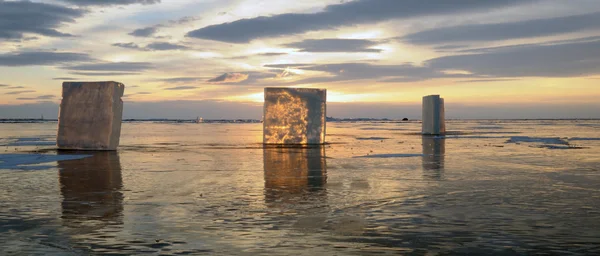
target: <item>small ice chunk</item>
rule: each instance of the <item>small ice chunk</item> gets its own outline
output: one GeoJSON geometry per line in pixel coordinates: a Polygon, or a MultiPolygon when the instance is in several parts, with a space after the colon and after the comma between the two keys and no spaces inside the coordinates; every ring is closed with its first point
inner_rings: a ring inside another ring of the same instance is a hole
{"type": "Polygon", "coordinates": [[[57,142],[57,146],[61,149],[102,150],[116,150],[119,144],[122,117],[123,105],[121,98],[124,92],[124,85],[117,82],[64,82],[63,85],[62,99],[60,107],[57,142]]]}
{"type": "Polygon", "coordinates": [[[422,134],[427,135],[441,135],[446,133],[445,125],[445,116],[444,99],[437,95],[431,95],[427,96],[424,96],[422,100],[422,134]]]}
{"type": "Polygon", "coordinates": [[[323,144],[325,141],[326,117],[326,89],[292,88],[265,88],[264,93],[265,100],[264,107],[263,136],[263,143],[268,144],[323,144]]]}

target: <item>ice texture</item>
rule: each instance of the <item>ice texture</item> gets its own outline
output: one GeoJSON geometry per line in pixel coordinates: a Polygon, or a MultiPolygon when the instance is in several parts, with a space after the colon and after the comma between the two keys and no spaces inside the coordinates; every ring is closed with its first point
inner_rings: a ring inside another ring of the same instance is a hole
{"type": "Polygon", "coordinates": [[[437,95],[431,95],[427,96],[424,96],[422,102],[422,134],[427,135],[441,135],[445,134],[445,120],[444,99],[437,95]]]}
{"type": "Polygon", "coordinates": [[[265,99],[264,108],[263,131],[263,143],[268,144],[322,144],[325,142],[326,120],[326,89],[290,88],[265,88],[264,94],[265,99]]]}
{"type": "Polygon", "coordinates": [[[110,82],[64,82],[63,86],[62,99],[60,107],[57,142],[57,146],[61,149],[96,150],[116,150],[119,144],[123,107],[123,103],[121,99],[123,95],[125,86],[121,83],[109,81],[110,82]]]}

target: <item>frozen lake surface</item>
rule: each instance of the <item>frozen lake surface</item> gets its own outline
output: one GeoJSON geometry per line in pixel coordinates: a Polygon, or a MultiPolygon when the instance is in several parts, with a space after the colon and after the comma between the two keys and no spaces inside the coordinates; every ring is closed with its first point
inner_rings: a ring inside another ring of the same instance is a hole
{"type": "Polygon", "coordinates": [[[223,124],[123,123],[119,152],[59,152],[55,151],[56,122],[0,125],[0,255],[152,254],[157,255],[213,254],[222,255],[394,255],[403,254],[426,255],[490,254],[509,255],[553,254],[560,255],[600,255],[600,121],[588,120],[513,121],[479,120],[475,121],[447,121],[447,137],[421,137],[419,122],[386,123],[376,122],[345,123],[327,122],[327,146],[314,148],[263,148],[262,143],[262,124],[223,124]]]}

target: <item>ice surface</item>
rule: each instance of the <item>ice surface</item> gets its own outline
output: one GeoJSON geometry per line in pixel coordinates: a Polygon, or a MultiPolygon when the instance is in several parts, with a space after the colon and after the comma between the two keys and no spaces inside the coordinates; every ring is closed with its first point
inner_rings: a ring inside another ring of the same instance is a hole
{"type": "Polygon", "coordinates": [[[11,138],[3,140],[0,141],[0,146],[52,146],[56,145],[56,141],[50,141],[40,137],[32,137],[28,138],[11,138]]]}
{"type": "Polygon", "coordinates": [[[265,96],[263,130],[263,143],[268,144],[323,144],[325,141],[326,117],[326,89],[292,88],[265,88],[264,94],[265,96]]]}
{"type": "Polygon", "coordinates": [[[572,137],[574,138],[569,138],[570,141],[600,141],[600,138],[595,138],[587,137],[589,138],[581,137],[572,137]]]}
{"type": "MultiPolygon", "coordinates": [[[[87,159],[46,164],[61,170],[33,172],[17,170],[0,170],[0,196],[0,254],[46,255],[145,254],[167,254],[179,252],[195,255],[285,255],[295,252],[314,255],[417,254],[430,251],[445,255],[551,254],[600,255],[600,247],[595,246],[600,228],[600,200],[598,193],[600,157],[600,140],[582,140],[576,142],[587,148],[568,150],[531,148],[541,143],[504,144],[510,137],[479,137],[440,140],[436,135],[431,148],[421,135],[421,123],[328,123],[327,145],[322,152],[294,145],[273,149],[262,146],[262,124],[208,124],[192,130],[192,124],[133,122],[124,124],[118,158],[87,159]],[[352,158],[369,154],[419,154],[423,156],[390,158],[352,158]],[[359,232],[339,231],[362,221],[367,228],[348,228],[359,232]],[[384,141],[356,140],[357,137],[391,137],[384,141]],[[361,130],[370,124],[382,130],[361,130]],[[393,131],[397,127],[406,128],[407,132],[393,131]]],[[[501,121],[507,132],[515,131],[532,138],[573,138],[598,138],[598,128],[578,126],[572,121],[558,121],[556,126],[539,126],[537,120],[519,121],[501,121]]],[[[56,133],[55,124],[0,124],[0,133],[6,138],[31,137],[56,133]]],[[[480,130],[472,128],[481,121],[449,120],[453,130],[466,134],[479,134],[480,130]]]]}
{"type": "Polygon", "coordinates": [[[355,139],[360,140],[383,140],[390,139],[392,138],[386,137],[359,137],[355,139]]]}
{"type": "Polygon", "coordinates": [[[0,169],[13,169],[30,170],[34,170],[47,169],[53,166],[33,166],[38,164],[51,162],[73,160],[85,158],[91,155],[60,155],[38,154],[0,154],[0,169]]]}
{"type": "Polygon", "coordinates": [[[413,157],[417,157],[424,156],[421,154],[370,154],[372,155],[358,156],[353,158],[396,158],[413,157]]]}
{"type": "Polygon", "coordinates": [[[429,135],[437,135],[444,134],[446,130],[445,127],[445,114],[444,99],[437,95],[424,96],[422,102],[422,134],[429,135]]]}
{"type": "Polygon", "coordinates": [[[547,138],[539,137],[519,136],[513,136],[506,142],[509,143],[536,143],[551,144],[566,145],[569,143],[566,140],[558,137],[547,138]]]}
{"type": "Polygon", "coordinates": [[[60,109],[57,142],[57,146],[62,149],[101,150],[116,150],[119,144],[123,106],[122,98],[124,91],[124,85],[117,82],[64,82],[63,87],[62,100],[60,109]]]}

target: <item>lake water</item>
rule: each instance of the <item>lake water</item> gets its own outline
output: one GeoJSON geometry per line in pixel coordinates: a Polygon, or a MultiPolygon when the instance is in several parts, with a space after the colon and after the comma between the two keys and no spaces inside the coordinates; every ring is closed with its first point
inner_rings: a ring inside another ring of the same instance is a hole
{"type": "Polygon", "coordinates": [[[527,254],[600,255],[600,121],[588,120],[514,121],[482,120],[476,121],[448,121],[449,136],[443,137],[420,137],[420,122],[381,123],[327,123],[327,146],[307,148],[263,148],[261,124],[221,124],[123,123],[119,152],[57,152],[54,148],[57,123],[0,124],[0,255],[152,254],[157,255],[371,255],[391,254],[435,255],[478,254],[521,255],[527,254]]]}

